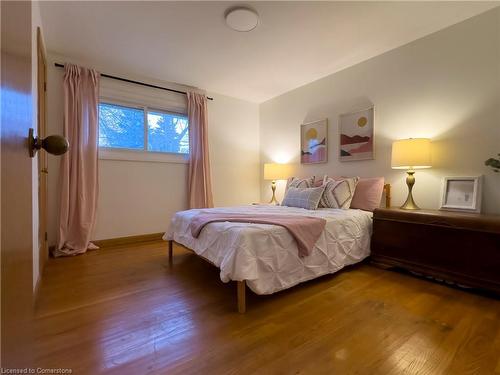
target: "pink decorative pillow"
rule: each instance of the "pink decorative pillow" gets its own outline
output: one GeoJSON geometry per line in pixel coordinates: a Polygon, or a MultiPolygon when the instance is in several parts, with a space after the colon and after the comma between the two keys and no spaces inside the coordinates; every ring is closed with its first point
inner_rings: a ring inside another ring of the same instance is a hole
{"type": "Polygon", "coordinates": [[[351,208],[355,208],[367,211],[374,211],[374,209],[379,207],[382,198],[384,186],[385,181],[383,177],[378,177],[374,178],[362,178],[358,181],[350,207],[351,208]]]}

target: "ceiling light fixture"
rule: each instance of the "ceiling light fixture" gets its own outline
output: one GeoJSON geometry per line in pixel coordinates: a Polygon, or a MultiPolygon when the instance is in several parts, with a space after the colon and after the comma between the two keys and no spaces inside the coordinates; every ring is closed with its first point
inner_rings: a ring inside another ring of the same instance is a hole
{"type": "Polygon", "coordinates": [[[227,25],[232,29],[239,32],[248,32],[254,29],[258,26],[259,22],[259,17],[256,11],[247,7],[238,6],[238,7],[229,8],[225,14],[225,20],[227,25]]]}

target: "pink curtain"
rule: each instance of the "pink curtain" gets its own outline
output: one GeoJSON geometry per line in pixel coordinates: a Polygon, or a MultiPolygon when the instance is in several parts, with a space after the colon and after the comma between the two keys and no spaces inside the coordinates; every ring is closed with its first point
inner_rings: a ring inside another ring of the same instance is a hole
{"type": "Polygon", "coordinates": [[[213,203],[211,181],[209,156],[208,135],[208,122],[207,99],[205,95],[192,92],[188,92],[187,96],[188,100],[189,137],[190,149],[190,153],[188,179],[189,203],[189,208],[204,208],[213,207],[213,203]]]}
{"type": "Polygon", "coordinates": [[[61,164],[61,190],[59,236],[58,245],[54,253],[55,256],[64,256],[81,254],[96,246],[89,242],[96,216],[98,189],[98,103],[99,81],[100,75],[97,71],[76,66],[66,63],[64,77],[64,133],[70,144],[68,152],[63,156],[61,164]]]}

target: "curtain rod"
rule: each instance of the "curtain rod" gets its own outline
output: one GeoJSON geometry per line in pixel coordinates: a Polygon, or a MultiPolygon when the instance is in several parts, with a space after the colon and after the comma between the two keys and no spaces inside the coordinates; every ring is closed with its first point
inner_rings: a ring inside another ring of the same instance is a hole
{"type": "MultiPolygon", "coordinates": [[[[124,78],[101,73],[100,75],[103,77],[125,82],[144,86],[163,90],[177,93],[185,95],[187,95],[187,92],[168,88],[151,84],[143,82],[128,79],[124,78]]],[[[60,68],[64,68],[64,64],[56,63],[55,62],[55,66],[60,68]]],[[[209,100],[213,100],[213,98],[209,97],[206,98],[209,100]]]]}

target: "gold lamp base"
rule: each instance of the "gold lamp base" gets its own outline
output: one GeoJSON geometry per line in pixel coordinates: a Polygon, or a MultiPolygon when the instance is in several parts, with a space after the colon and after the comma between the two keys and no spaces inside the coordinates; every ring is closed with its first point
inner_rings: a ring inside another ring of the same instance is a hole
{"type": "Polygon", "coordinates": [[[406,181],[408,188],[408,196],[404,204],[400,207],[401,209],[410,210],[418,210],[420,209],[416,204],[413,198],[412,193],[413,186],[415,182],[415,178],[414,175],[415,171],[413,170],[409,170],[407,171],[408,177],[407,175],[406,181]]]}
{"type": "Polygon", "coordinates": [[[272,197],[269,203],[270,204],[279,205],[279,203],[276,198],[275,194],[276,188],[276,181],[274,180],[273,179],[271,187],[272,191],[272,197]]]}

